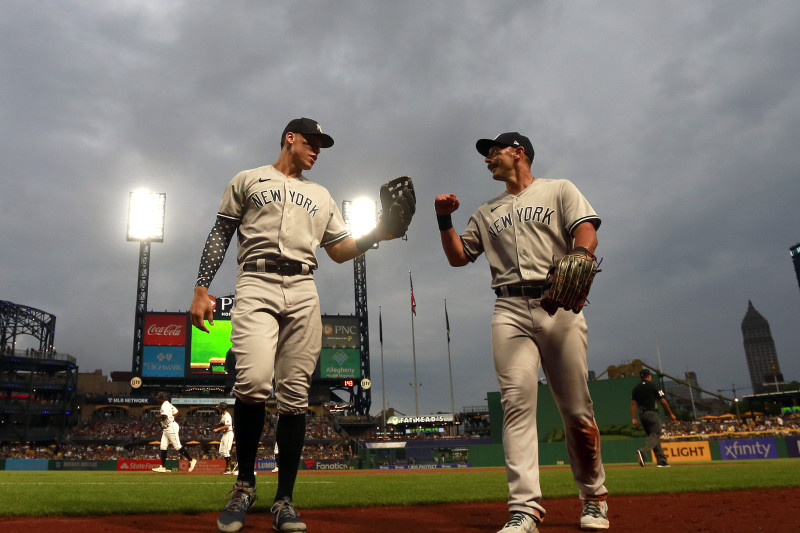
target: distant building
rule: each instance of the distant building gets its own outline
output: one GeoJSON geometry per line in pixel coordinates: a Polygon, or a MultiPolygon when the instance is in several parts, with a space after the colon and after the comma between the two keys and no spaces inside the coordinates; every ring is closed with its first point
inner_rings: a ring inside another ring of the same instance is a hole
{"type": "Polygon", "coordinates": [[[689,386],[670,380],[665,380],[663,386],[665,393],[690,402],[693,397],[696,400],[702,398],[702,393],[699,389],[699,385],[696,373],[687,371],[683,377],[691,385],[692,389],[690,390],[689,386]]]}
{"type": "Polygon", "coordinates": [[[799,287],[800,285],[800,243],[797,243],[790,248],[790,255],[792,259],[799,287]]]}
{"type": "Polygon", "coordinates": [[[751,301],[748,301],[748,309],[741,323],[746,360],[754,394],[775,390],[775,383],[783,381],[775,346],[768,321],[755,309],[751,301]]]}

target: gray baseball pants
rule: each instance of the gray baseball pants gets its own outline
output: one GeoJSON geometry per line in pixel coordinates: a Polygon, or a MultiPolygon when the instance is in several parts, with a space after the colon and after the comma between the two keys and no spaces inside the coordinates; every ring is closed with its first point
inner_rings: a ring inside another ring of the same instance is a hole
{"type": "Polygon", "coordinates": [[[538,436],[536,418],[539,368],[542,367],[564,423],[568,455],[574,479],[581,499],[605,499],[608,493],[604,485],[605,474],[600,451],[600,437],[594,417],[592,400],[588,391],[586,354],[588,329],[583,314],[560,310],[552,318],[540,306],[540,300],[526,297],[498,297],[495,304],[492,326],[492,352],[504,412],[503,427],[503,443],[509,488],[509,510],[531,513],[532,508],[544,517],[539,473],[538,436]]]}

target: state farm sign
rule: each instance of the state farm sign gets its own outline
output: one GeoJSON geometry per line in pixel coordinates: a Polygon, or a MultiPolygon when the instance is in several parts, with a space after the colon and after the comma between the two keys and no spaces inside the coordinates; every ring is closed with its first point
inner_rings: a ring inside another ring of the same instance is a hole
{"type": "Polygon", "coordinates": [[[187,314],[147,314],[145,317],[144,340],[144,345],[157,346],[185,346],[187,334],[187,314]]]}

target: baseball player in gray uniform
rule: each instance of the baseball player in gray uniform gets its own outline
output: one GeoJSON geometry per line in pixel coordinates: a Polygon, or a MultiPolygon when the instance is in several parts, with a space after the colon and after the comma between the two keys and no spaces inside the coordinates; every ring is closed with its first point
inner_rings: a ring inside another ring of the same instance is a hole
{"type": "Polygon", "coordinates": [[[179,424],[175,421],[175,417],[178,413],[178,409],[174,407],[168,399],[168,395],[164,392],[160,392],[157,396],[157,400],[161,402],[160,415],[162,430],[162,436],[160,444],[160,454],[161,466],[151,469],[156,472],[170,472],[166,467],[167,452],[170,445],[190,462],[188,471],[192,472],[196,466],[197,460],[192,458],[188,451],[181,444],[179,436],[179,424]]]}
{"type": "Polygon", "coordinates": [[[234,462],[231,456],[231,451],[234,435],[232,418],[228,410],[228,404],[225,402],[221,402],[215,407],[220,414],[219,426],[213,429],[213,432],[220,433],[219,454],[226,460],[226,468],[223,474],[232,474],[234,469],[234,462]]]}
{"type": "Polygon", "coordinates": [[[279,155],[274,164],[239,172],[225,188],[216,219],[203,251],[190,312],[193,325],[201,331],[208,331],[203,319],[213,326],[213,313],[207,290],[223,260],[231,238],[238,231],[238,271],[232,315],[232,348],[236,362],[235,401],[233,419],[239,466],[239,474],[228,503],[218,517],[217,526],[223,532],[238,531],[243,527],[247,511],[256,500],[255,463],[257,450],[265,420],[265,402],[272,392],[273,369],[279,416],[275,439],[280,448],[278,484],[272,507],[274,529],[283,532],[304,532],[306,528],[294,506],[292,496],[304,440],[309,387],[321,348],[322,330],[320,306],[313,273],[317,266],[316,249],[322,246],[334,262],[341,263],[359,256],[377,242],[402,236],[389,233],[391,218],[382,219],[374,230],[355,240],[350,236],[337,205],[324,187],[309,180],[303,173],[313,167],[322,149],[331,147],[334,142],[313,119],[301,118],[290,121],[281,134],[279,155]]]}
{"type": "Polygon", "coordinates": [[[463,234],[459,235],[452,226],[451,215],[461,204],[454,193],[436,196],[435,207],[443,249],[450,265],[458,267],[472,263],[482,254],[487,255],[492,277],[492,288],[497,295],[491,327],[493,359],[504,411],[503,442],[509,489],[510,519],[500,531],[504,533],[532,533],[545,515],[540,487],[536,417],[539,368],[542,367],[564,422],[569,459],[582,504],[580,526],[585,529],[608,529],[605,477],[600,451],[600,437],[587,384],[587,326],[582,312],[575,313],[561,309],[551,317],[540,305],[545,280],[552,262],[579,246],[593,253],[597,245],[596,230],[601,221],[588,202],[573,184],[566,180],[535,178],[530,171],[534,153],[530,140],[517,132],[508,132],[491,139],[480,139],[476,145],[494,179],[505,184],[505,191],[479,207],[471,217],[463,234]]]}

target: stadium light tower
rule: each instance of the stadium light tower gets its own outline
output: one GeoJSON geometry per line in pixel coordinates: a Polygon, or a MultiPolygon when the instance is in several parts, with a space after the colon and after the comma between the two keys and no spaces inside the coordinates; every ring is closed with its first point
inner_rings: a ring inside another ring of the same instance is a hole
{"type": "MultiPolygon", "coordinates": [[[[356,316],[359,322],[360,342],[360,364],[362,380],[370,378],[368,321],[365,253],[353,259],[354,269],[355,305],[356,316]]],[[[359,199],[354,201],[343,201],[342,208],[342,215],[352,237],[356,238],[368,232],[377,225],[378,214],[376,202],[366,199],[359,199]]],[[[354,406],[356,413],[360,415],[368,415],[371,404],[371,385],[365,389],[358,381],[352,388],[350,401],[354,406]]],[[[379,244],[375,243],[372,248],[377,248],[379,244]]]]}
{"type": "Polygon", "coordinates": [[[163,242],[164,233],[165,207],[166,194],[141,191],[130,192],[127,231],[127,241],[140,241],[137,293],[134,334],[132,371],[135,377],[141,377],[142,367],[145,317],[147,305],[149,270],[150,246],[152,242],[163,242]]]}

